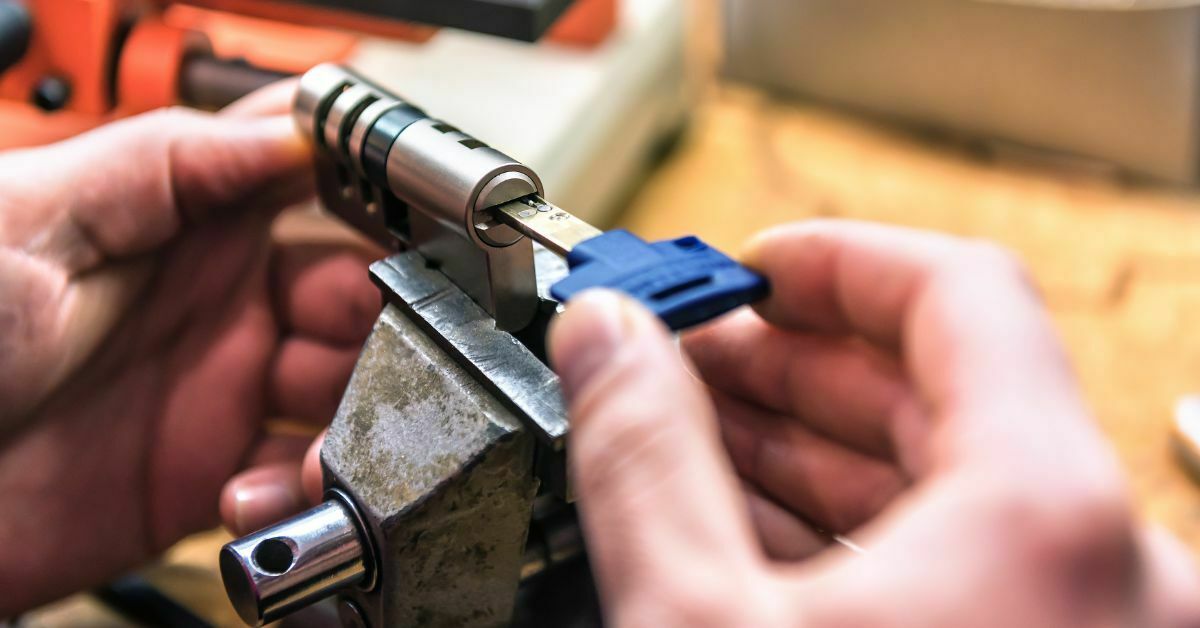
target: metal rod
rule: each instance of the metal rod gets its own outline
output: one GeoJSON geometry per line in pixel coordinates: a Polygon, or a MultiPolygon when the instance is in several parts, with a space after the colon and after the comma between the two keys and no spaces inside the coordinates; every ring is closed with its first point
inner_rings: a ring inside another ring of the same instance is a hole
{"type": "Polygon", "coordinates": [[[340,499],[331,499],[316,507],[285,521],[229,543],[222,548],[219,563],[227,594],[239,616],[249,625],[261,626],[321,599],[335,590],[356,584],[365,577],[364,547],[354,515],[340,499]]]}
{"type": "Polygon", "coordinates": [[[187,56],[180,70],[179,89],[181,101],[189,106],[212,109],[221,108],[264,86],[290,76],[288,74],[254,66],[240,60],[219,59],[208,55],[198,54],[187,56]]]}
{"type": "Polygon", "coordinates": [[[11,0],[0,0],[0,74],[18,63],[23,57],[28,48],[32,32],[32,20],[29,12],[22,3],[11,0]]]}

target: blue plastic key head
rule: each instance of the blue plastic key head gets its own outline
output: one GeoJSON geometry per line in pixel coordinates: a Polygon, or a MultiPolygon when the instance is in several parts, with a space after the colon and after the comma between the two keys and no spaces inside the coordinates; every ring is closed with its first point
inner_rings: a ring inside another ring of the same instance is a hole
{"type": "Polygon", "coordinates": [[[592,288],[605,288],[619,290],[635,298],[655,313],[674,331],[702,323],[738,307],[764,298],[770,290],[766,279],[693,236],[649,244],[625,230],[614,230],[578,244],[566,257],[571,274],[552,286],[551,295],[565,303],[582,291],[592,288]]]}

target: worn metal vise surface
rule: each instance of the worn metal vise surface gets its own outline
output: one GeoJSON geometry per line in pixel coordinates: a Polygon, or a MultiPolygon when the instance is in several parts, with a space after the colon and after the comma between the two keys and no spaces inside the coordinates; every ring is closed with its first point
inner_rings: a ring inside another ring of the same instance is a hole
{"type": "MultiPolygon", "coordinates": [[[[528,427],[531,412],[561,419],[564,413],[556,378],[539,357],[514,335],[497,330],[489,315],[417,253],[407,251],[374,264],[371,273],[385,297],[385,305],[364,348],[322,449],[321,458],[329,501],[307,513],[227,545],[220,562],[231,600],[247,623],[271,621],[332,593],[339,597],[339,614],[347,625],[388,626],[598,626],[595,599],[564,472],[565,452],[528,427]],[[263,551],[284,544],[291,556],[272,567],[263,551]]],[[[547,300],[542,307],[547,320],[555,306],[547,300]]],[[[548,254],[543,261],[553,265],[558,259],[548,254]]]]}

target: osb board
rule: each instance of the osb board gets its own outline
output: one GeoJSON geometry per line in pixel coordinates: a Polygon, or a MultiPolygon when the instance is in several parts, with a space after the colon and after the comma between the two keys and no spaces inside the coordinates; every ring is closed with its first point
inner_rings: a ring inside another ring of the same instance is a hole
{"type": "Polygon", "coordinates": [[[812,105],[774,100],[751,88],[725,85],[706,98],[679,146],[634,198],[619,222],[642,236],[662,238],[695,232],[725,250],[736,250],[747,236],[769,225],[818,216],[834,216],[887,222],[999,241],[1021,253],[1041,286],[1080,373],[1086,394],[1129,471],[1140,506],[1147,517],[1165,524],[1200,553],[1200,490],[1179,469],[1169,453],[1168,432],[1173,404],[1181,394],[1200,391],[1200,329],[1190,323],[1200,320],[1200,196],[1178,189],[1126,183],[1095,169],[1003,159],[961,145],[933,141],[812,105]]]}

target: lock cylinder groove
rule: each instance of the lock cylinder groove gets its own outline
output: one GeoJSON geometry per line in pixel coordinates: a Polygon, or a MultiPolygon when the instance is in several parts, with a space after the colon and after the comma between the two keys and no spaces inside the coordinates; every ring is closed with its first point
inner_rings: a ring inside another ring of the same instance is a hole
{"type": "Polygon", "coordinates": [[[345,69],[328,63],[307,72],[302,79],[294,108],[298,128],[343,168],[343,188],[351,190],[362,185],[348,179],[362,179],[370,185],[386,190],[409,206],[424,213],[482,248],[509,246],[523,237],[507,226],[490,220],[485,211],[504,203],[531,194],[543,194],[542,182],[533,170],[448,123],[429,117],[424,111],[345,69]]]}
{"type": "Polygon", "coordinates": [[[543,193],[541,181],[533,170],[448,123],[428,116],[421,109],[340,66],[325,63],[303,75],[292,111],[299,129],[314,145],[317,186],[323,206],[385,247],[413,248],[466,292],[494,318],[497,327],[508,332],[524,329],[537,316],[539,305],[532,244],[523,234],[496,218],[496,208],[512,200],[543,193]]]}
{"type": "Polygon", "coordinates": [[[351,150],[357,152],[363,175],[373,184],[382,187],[388,187],[387,166],[388,155],[398,138],[411,124],[428,118],[423,111],[404,103],[397,103],[369,124],[364,132],[365,140],[360,146],[351,145],[351,150]]]}

